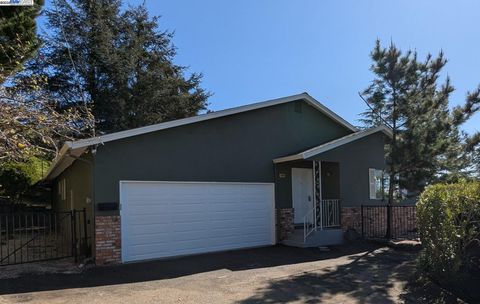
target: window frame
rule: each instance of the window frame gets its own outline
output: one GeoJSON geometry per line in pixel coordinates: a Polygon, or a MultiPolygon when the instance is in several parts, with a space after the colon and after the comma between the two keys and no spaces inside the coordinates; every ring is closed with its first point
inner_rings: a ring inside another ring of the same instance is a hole
{"type": "Polygon", "coordinates": [[[388,185],[387,181],[388,177],[384,169],[369,168],[369,199],[374,200],[379,200],[384,201],[386,197],[388,190],[388,185]],[[380,188],[378,188],[378,179],[380,179],[380,188]]]}

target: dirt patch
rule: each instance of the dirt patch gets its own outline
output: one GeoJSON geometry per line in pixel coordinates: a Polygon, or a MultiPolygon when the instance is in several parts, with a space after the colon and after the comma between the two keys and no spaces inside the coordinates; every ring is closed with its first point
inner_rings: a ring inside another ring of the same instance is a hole
{"type": "Polygon", "coordinates": [[[84,267],[79,267],[71,257],[66,259],[54,260],[50,261],[38,262],[21,264],[5,266],[0,266],[0,280],[7,279],[18,278],[24,276],[38,275],[49,274],[77,274],[83,271],[84,267]]]}
{"type": "Polygon", "coordinates": [[[404,302],[406,304],[412,304],[416,303],[423,304],[431,304],[456,303],[461,304],[468,303],[457,297],[457,296],[428,279],[420,276],[414,278],[412,277],[410,282],[406,286],[404,294],[400,297],[404,302]]]}

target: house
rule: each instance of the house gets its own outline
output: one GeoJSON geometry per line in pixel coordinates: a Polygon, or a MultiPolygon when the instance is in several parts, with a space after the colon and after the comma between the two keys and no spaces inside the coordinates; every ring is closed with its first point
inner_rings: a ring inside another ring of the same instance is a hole
{"type": "Polygon", "coordinates": [[[98,264],[135,261],[241,248],[270,245],[278,242],[296,246],[315,246],[341,243],[343,230],[347,229],[361,204],[382,204],[379,177],[385,165],[384,148],[385,139],[390,133],[386,126],[360,131],[306,93],[296,95],[82,140],[65,143],[45,178],[53,184],[55,205],[61,209],[87,209],[87,230],[94,238],[93,252],[98,264]]]}

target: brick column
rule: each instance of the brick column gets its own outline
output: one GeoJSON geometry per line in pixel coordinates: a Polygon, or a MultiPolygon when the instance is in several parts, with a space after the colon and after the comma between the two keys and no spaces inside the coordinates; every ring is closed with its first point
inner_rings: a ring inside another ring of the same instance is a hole
{"type": "Polygon", "coordinates": [[[121,262],[121,239],[120,216],[95,216],[95,261],[97,265],[114,264],[121,262]]]}
{"type": "Polygon", "coordinates": [[[283,209],[277,209],[276,216],[277,214],[276,224],[277,222],[277,241],[279,242],[287,238],[289,234],[294,232],[294,209],[292,208],[285,208],[283,209]]]}
{"type": "Polygon", "coordinates": [[[349,229],[353,229],[358,233],[360,234],[361,232],[362,219],[361,218],[361,207],[342,207],[341,210],[341,226],[343,231],[345,232],[349,229]]]}

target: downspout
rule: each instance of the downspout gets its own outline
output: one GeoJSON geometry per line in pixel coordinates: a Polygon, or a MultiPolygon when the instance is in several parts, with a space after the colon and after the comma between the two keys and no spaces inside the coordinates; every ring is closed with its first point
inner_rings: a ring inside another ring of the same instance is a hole
{"type": "Polygon", "coordinates": [[[277,164],[275,163],[273,163],[273,167],[274,179],[273,178],[274,184],[274,219],[273,219],[275,222],[275,244],[277,244],[279,236],[279,227],[277,221],[278,216],[277,205],[277,197],[276,193],[277,187],[277,167],[276,169],[277,164]]]}

